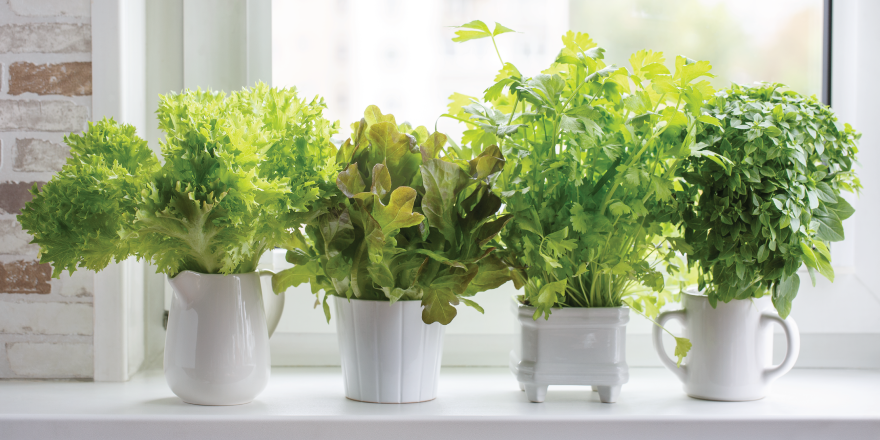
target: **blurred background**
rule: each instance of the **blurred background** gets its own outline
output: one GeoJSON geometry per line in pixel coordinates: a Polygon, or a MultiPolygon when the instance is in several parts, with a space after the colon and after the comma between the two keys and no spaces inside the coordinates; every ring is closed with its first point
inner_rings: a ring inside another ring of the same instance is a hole
{"type": "MultiPolygon", "coordinates": [[[[272,7],[272,75],[274,86],[295,86],[308,96],[322,93],[328,104],[328,117],[342,121],[341,139],[348,137],[348,125],[362,116],[363,108],[372,103],[404,120],[433,129],[436,118],[445,111],[448,96],[455,92],[478,97],[491,83],[500,65],[490,39],[453,43],[454,27],[478,18],[493,27],[495,20],[519,33],[500,35],[496,41],[503,60],[515,64],[525,76],[534,76],[551,65],[562,46],[561,37],[568,29],[588,33],[599,46],[606,49],[606,63],[629,67],[629,55],[643,48],[664,52],[671,67],[677,54],[713,63],[714,83],[718,89],[733,82],[748,84],[758,81],[780,82],[801,93],[820,95],[822,86],[823,0],[768,1],[764,0],[430,0],[411,1],[395,0],[274,0],[272,7]]],[[[457,138],[462,129],[456,122],[444,118],[438,129],[457,138]]]]}

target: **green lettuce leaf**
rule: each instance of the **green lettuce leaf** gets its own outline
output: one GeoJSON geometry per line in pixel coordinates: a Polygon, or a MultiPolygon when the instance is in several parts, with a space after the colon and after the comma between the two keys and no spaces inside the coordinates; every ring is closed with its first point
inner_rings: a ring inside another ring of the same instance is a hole
{"type": "MultiPolygon", "coordinates": [[[[491,182],[503,169],[505,161],[499,148],[491,146],[469,162],[445,154],[446,135],[429,132],[426,128],[397,123],[393,115],[384,115],[377,106],[368,106],[362,119],[352,125],[352,137],[343,143],[336,157],[349,160],[340,164],[341,170],[336,177],[337,194],[320,207],[321,214],[307,222],[305,230],[310,239],[307,245],[297,243],[288,249],[288,255],[301,264],[317,264],[319,274],[311,279],[312,290],[342,297],[385,301],[418,300],[423,304],[423,322],[447,324],[457,315],[455,307],[462,302],[480,310],[475,302],[463,299],[500,285],[513,278],[513,271],[493,255],[498,234],[512,217],[496,215],[501,207],[501,199],[491,191],[491,182]]],[[[303,275],[298,272],[287,275],[281,272],[277,278],[301,280],[303,275]]]]}
{"type": "Polygon", "coordinates": [[[335,197],[336,151],[329,139],[339,126],[321,117],[325,106],[320,97],[308,102],[298,97],[295,89],[276,89],[260,83],[254,87],[227,95],[199,90],[161,96],[157,116],[166,141],[161,142],[163,165],[135,133],[133,127],[106,120],[91,125],[86,133],[66,137],[72,153],[68,163],[25,208],[19,219],[40,246],[43,260],[54,264],[56,277],[64,268],[73,272],[78,266],[98,271],[112,261],[134,256],[154,262],[160,272],[173,276],[186,269],[204,273],[244,273],[254,271],[261,254],[278,245],[294,246],[298,240],[290,231],[319,200],[335,197]]]}

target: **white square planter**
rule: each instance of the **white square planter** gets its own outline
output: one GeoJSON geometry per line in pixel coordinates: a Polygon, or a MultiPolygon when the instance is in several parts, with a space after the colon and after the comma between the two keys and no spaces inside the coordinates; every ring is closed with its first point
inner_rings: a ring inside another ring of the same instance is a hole
{"type": "Polygon", "coordinates": [[[549,318],[532,319],[536,308],[517,304],[517,340],[510,356],[510,368],[531,402],[543,402],[549,385],[589,385],[598,392],[602,403],[614,403],[623,384],[629,380],[628,366],[625,359],[626,343],[626,325],[629,320],[629,309],[625,307],[609,308],[554,308],[549,318]]]}

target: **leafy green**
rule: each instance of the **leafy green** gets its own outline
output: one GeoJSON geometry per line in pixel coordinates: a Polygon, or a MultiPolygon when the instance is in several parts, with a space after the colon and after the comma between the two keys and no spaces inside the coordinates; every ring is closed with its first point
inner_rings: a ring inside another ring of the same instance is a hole
{"type": "MultiPolygon", "coordinates": [[[[665,288],[665,278],[676,273],[676,238],[671,224],[675,201],[672,197],[676,171],[690,155],[715,155],[701,150],[694,137],[700,126],[702,97],[714,92],[702,77],[711,77],[709,64],[677,56],[673,73],[664,65],[663,53],[643,50],[630,56],[630,68],[605,65],[604,52],[587,34],[568,31],[562,38],[563,47],[553,64],[542,73],[529,78],[507,62],[480,101],[464,106],[459,94],[446,115],[467,123],[459,155],[479,151],[489,145],[499,145],[509,162],[495,182],[505,201],[505,211],[514,218],[502,232],[503,260],[517,271],[512,277],[517,288],[525,286],[521,301],[536,308],[535,318],[549,316],[555,307],[618,307],[626,304],[636,311],[653,318],[673,294],[665,288]]],[[[676,348],[683,353],[688,350],[682,339],[676,348]]]]}
{"type": "Polygon", "coordinates": [[[681,366],[681,363],[686,356],[689,351],[692,347],[692,343],[686,338],[675,337],[676,343],[676,347],[674,350],[674,354],[677,359],[677,366],[681,366]]]}
{"type": "Polygon", "coordinates": [[[27,205],[18,219],[41,248],[41,262],[53,263],[56,277],[64,269],[72,271],[79,267],[100,271],[111,261],[134,256],[154,262],[160,272],[173,276],[186,269],[204,273],[241,273],[254,271],[261,254],[268,249],[297,242],[297,234],[288,232],[290,222],[309,210],[312,203],[334,189],[330,180],[335,170],[335,150],[329,138],[338,128],[321,117],[325,105],[319,97],[309,102],[298,98],[295,89],[273,89],[261,83],[252,88],[228,95],[201,90],[162,96],[157,114],[160,127],[166,132],[166,140],[161,145],[164,164],[160,166],[159,161],[129,125],[119,125],[111,119],[92,124],[86,133],[65,138],[73,153],[65,166],[27,205]]]}
{"type": "Polygon", "coordinates": [[[89,129],[83,134],[65,136],[65,141],[70,147],[70,157],[60,171],[40,189],[35,186],[31,189],[34,199],[26,205],[18,219],[40,247],[40,261],[53,265],[53,276],[58,277],[65,269],[72,273],[78,266],[98,270],[108,265],[113,260],[123,260],[131,254],[130,244],[121,238],[119,233],[134,222],[140,192],[147,182],[146,177],[160,168],[158,161],[145,142],[135,135],[135,127],[128,125],[118,125],[110,118],[95,123],[89,122],[89,129]]]}
{"type": "MultiPolygon", "coordinates": [[[[306,222],[305,230],[309,239],[288,248],[288,261],[298,265],[273,277],[274,289],[278,291],[309,281],[316,296],[324,289],[323,303],[327,303],[327,295],[372,300],[422,300],[424,322],[447,324],[456,316],[456,305],[462,302],[482,312],[480,306],[468,298],[479,292],[497,287],[509,279],[511,270],[494,255],[494,239],[511,217],[496,215],[501,206],[501,199],[492,192],[490,183],[505,165],[499,148],[488,149],[468,162],[443,155],[447,137],[440,133],[429,133],[423,126],[413,129],[407,124],[397,125],[393,115],[383,115],[377,106],[369,106],[361,120],[352,124],[352,135],[339,149],[337,160],[344,167],[336,179],[338,191],[328,196],[314,218],[306,222]]],[[[329,311],[325,306],[325,315],[330,319],[329,311]]]]}
{"type": "Polygon", "coordinates": [[[452,41],[459,42],[488,37],[494,37],[504,33],[516,32],[496,22],[494,30],[490,31],[487,25],[481,21],[476,20],[456,27],[456,28],[461,29],[455,32],[457,36],[452,41]]]}
{"type": "MultiPolygon", "coordinates": [[[[506,259],[526,279],[524,300],[548,314],[553,306],[606,307],[622,306],[624,297],[646,288],[656,294],[636,297],[641,308],[657,309],[666,299],[663,274],[658,271],[659,263],[675,256],[664,243],[664,226],[668,219],[675,170],[685,158],[697,152],[693,135],[702,115],[698,105],[696,110],[685,103],[685,96],[697,96],[712,89],[697,78],[708,75],[708,62],[695,63],[679,56],[674,75],[663,64],[663,54],[643,50],[631,56],[631,69],[606,66],[603,52],[587,34],[570,32],[562,37],[564,46],[550,70],[530,78],[518,75],[519,70],[507,63],[498,75],[509,82],[505,93],[484,97],[485,102],[450,109],[450,114],[491,135],[490,142],[499,144],[510,162],[496,182],[514,219],[502,233],[506,259]],[[552,295],[543,287],[561,280],[568,280],[561,295],[552,295]]],[[[476,141],[466,133],[461,145],[476,141]]]]}
{"type": "Polygon", "coordinates": [[[860,136],[850,125],[839,123],[830,108],[819,103],[815,97],[804,97],[777,84],[764,84],[753,87],[733,86],[710,97],[704,108],[705,116],[720,122],[702,126],[696,135],[697,144],[715,156],[693,155],[679,171],[683,181],[675,194],[680,212],[683,235],[688,244],[688,264],[698,270],[699,289],[705,289],[711,304],[772,294],[774,305],[782,318],[789,314],[800,283],[796,270],[804,263],[812,274],[816,271],[833,281],[828,243],[844,239],[842,221],[852,215],[853,209],[840,193],[857,191],[862,186],[852,169],[858,149],[856,143],[860,136]],[[711,157],[724,159],[721,164],[711,157]]]}
{"type": "Polygon", "coordinates": [[[496,22],[494,30],[490,31],[488,26],[480,20],[475,20],[456,27],[456,37],[451,40],[457,42],[461,42],[489,37],[492,41],[499,59],[504,66],[505,64],[501,58],[500,53],[495,42],[495,37],[502,34],[516,31],[506,27],[496,22]]]}

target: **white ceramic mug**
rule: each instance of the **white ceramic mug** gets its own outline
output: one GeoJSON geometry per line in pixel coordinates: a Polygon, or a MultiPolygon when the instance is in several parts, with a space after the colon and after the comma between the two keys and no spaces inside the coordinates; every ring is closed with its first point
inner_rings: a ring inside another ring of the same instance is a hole
{"type": "Polygon", "coordinates": [[[701,399],[725,401],[746,401],[764,398],[771,382],[788,372],[794,365],[799,353],[800,343],[797,325],[791,316],[783,320],[775,311],[769,296],[743,300],[733,300],[728,303],[718,302],[717,307],[712,309],[707,297],[699,294],[683,293],[684,310],[661,313],[656,320],[661,326],[674,319],[681,321],[684,326],[684,336],[692,342],[692,348],[680,368],[665,352],[662,341],[663,330],[656,326],[653,330],[654,346],[663,364],[679,377],[684,384],[684,390],[689,396],[701,399]],[[787,340],[787,353],[781,365],[772,366],[773,341],[772,322],[782,324],[787,340]]]}
{"type": "Polygon", "coordinates": [[[184,270],[169,281],[174,291],[167,329],[164,364],[166,380],[172,391],[187,403],[206,405],[236,405],[250,402],[266,387],[270,374],[269,337],[261,292],[260,277],[256,272],[230,275],[204,274],[184,270]]]}

